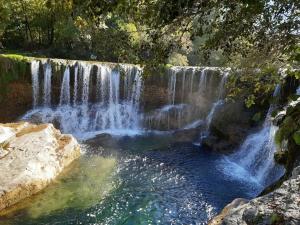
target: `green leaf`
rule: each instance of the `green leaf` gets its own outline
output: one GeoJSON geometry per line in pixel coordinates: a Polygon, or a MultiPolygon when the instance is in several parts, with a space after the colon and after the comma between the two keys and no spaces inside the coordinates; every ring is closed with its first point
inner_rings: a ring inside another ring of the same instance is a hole
{"type": "Polygon", "coordinates": [[[245,101],[246,107],[249,108],[255,104],[255,96],[253,95],[252,95],[248,96],[248,97],[245,101]]]}
{"type": "Polygon", "coordinates": [[[261,120],[261,115],[262,117],[261,112],[259,112],[255,114],[252,118],[253,121],[258,122],[261,120]]]}
{"type": "Polygon", "coordinates": [[[296,131],[293,135],[293,138],[297,145],[300,145],[300,130],[296,131]]]}

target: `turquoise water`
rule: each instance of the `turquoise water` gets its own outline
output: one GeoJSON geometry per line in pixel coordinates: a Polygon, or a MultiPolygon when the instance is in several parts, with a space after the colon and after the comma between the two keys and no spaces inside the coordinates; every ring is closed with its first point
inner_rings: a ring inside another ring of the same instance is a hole
{"type": "Polygon", "coordinates": [[[65,171],[56,182],[37,195],[24,201],[0,215],[0,225],[56,224],[60,225],[75,224],[131,225],[162,224],[206,224],[209,219],[221,210],[224,206],[237,197],[248,198],[254,197],[260,189],[255,183],[242,179],[238,179],[223,173],[223,169],[226,165],[219,166],[223,160],[223,156],[208,150],[201,149],[189,143],[174,143],[173,137],[166,135],[152,135],[132,137],[113,138],[107,135],[82,143],[85,154],[65,171]]]}

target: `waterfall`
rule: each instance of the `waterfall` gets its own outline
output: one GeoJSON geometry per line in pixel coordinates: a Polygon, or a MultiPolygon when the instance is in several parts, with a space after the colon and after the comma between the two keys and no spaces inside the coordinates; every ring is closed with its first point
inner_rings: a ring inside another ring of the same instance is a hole
{"type": "Polygon", "coordinates": [[[175,104],[176,90],[176,82],[177,78],[176,78],[178,71],[177,69],[171,69],[169,73],[171,74],[170,76],[168,88],[169,102],[169,104],[173,105],[175,104]]]}
{"type": "Polygon", "coordinates": [[[124,94],[125,98],[129,101],[131,96],[132,86],[130,85],[134,84],[135,80],[135,75],[138,74],[134,72],[130,66],[126,65],[122,65],[122,67],[125,73],[124,82],[124,94]]]}
{"type": "Polygon", "coordinates": [[[282,167],[275,164],[274,159],[274,154],[276,150],[276,147],[274,139],[277,128],[268,122],[266,122],[262,129],[256,133],[249,135],[241,146],[239,151],[231,157],[231,160],[235,162],[240,166],[249,172],[258,182],[264,186],[271,184],[281,176],[283,171],[282,167]]]}
{"type": "MultiPolygon", "coordinates": [[[[208,127],[216,109],[222,104],[225,90],[225,84],[227,79],[228,71],[225,70],[221,79],[219,75],[220,69],[208,67],[203,68],[197,67],[173,67],[169,69],[168,84],[168,104],[163,106],[160,108],[146,114],[145,119],[145,123],[148,128],[153,129],[166,130],[183,129],[186,127],[195,126],[196,122],[195,121],[203,120],[203,115],[206,113],[208,102],[205,100],[214,97],[218,99],[212,105],[211,111],[205,120],[208,127]],[[216,96],[212,96],[215,88],[218,92],[216,96]],[[217,90],[214,81],[219,81],[217,90]],[[194,88],[194,83],[197,79],[197,88],[194,88]]],[[[204,125],[202,121],[200,125],[204,125]]]]}
{"type": "Polygon", "coordinates": [[[222,99],[224,97],[225,87],[228,77],[229,73],[229,71],[224,71],[221,81],[219,85],[218,101],[222,99]]]}
{"type": "Polygon", "coordinates": [[[109,78],[109,106],[108,111],[109,115],[108,120],[111,129],[120,129],[122,125],[119,102],[119,89],[120,77],[120,73],[116,71],[112,71],[112,72],[109,78]]]}
{"type": "MultiPolygon", "coordinates": [[[[208,136],[210,133],[210,129],[212,121],[216,111],[224,102],[223,98],[225,93],[225,87],[229,73],[227,70],[222,73],[222,78],[218,87],[218,95],[217,100],[213,103],[212,107],[209,112],[205,120],[205,129],[201,132],[199,141],[194,143],[196,145],[201,145],[204,138],[208,137],[208,136]]],[[[204,87],[205,88],[204,84],[205,84],[207,79],[204,70],[203,70],[201,75],[199,88],[200,87],[204,87]]]]}
{"type": "Polygon", "coordinates": [[[196,71],[195,67],[194,69],[193,67],[190,81],[190,94],[194,93],[193,92],[194,82],[194,78],[196,71]]]}
{"type": "Polygon", "coordinates": [[[82,93],[82,97],[81,101],[83,105],[87,105],[89,101],[89,95],[90,81],[91,65],[89,64],[84,64],[82,65],[83,71],[83,82],[82,93]]]}
{"type": "Polygon", "coordinates": [[[223,104],[223,101],[221,100],[216,101],[218,102],[213,103],[213,105],[209,113],[206,118],[206,132],[210,132],[209,131],[211,124],[213,118],[217,108],[222,104],[223,104]]]}
{"type": "Polygon", "coordinates": [[[50,63],[46,63],[45,65],[44,63],[44,106],[51,106],[51,87],[52,89],[51,83],[52,71],[52,67],[50,63]]]}
{"type": "Polygon", "coordinates": [[[300,86],[299,86],[296,91],[296,95],[298,95],[299,97],[300,93],[300,86]]]}
{"type": "MultiPolygon", "coordinates": [[[[201,121],[205,112],[201,107],[202,101],[207,96],[207,91],[212,89],[214,86],[213,82],[208,82],[208,77],[211,81],[219,79],[212,79],[213,76],[218,76],[219,69],[212,68],[186,67],[172,67],[169,71],[167,87],[168,99],[168,104],[154,110],[149,114],[145,116],[141,116],[140,109],[140,98],[143,87],[142,70],[135,66],[127,64],[116,65],[106,64],[94,64],[86,62],[67,62],[61,78],[57,79],[57,74],[61,74],[61,61],[56,64],[51,59],[47,63],[43,63],[44,67],[43,80],[43,96],[44,100],[42,105],[26,115],[25,117],[35,116],[36,121],[39,117],[42,122],[54,122],[60,127],[63,132],[75,134],[76,133],[109,132],[113,133],[127,130],[134,131],[141,130],[140,125],[142,120],[147,127],[152,129],[151,123],[154,127],[163,127],[163,130],[175,129],[179,129],[192,126],[193,127],[201,121]],[[199,81],[199,86],[203,88],[200,93],[198,88],[195,88],[195,80],[199,81]],[[56,98],[58,90],[58,83],[61,79],[59,100],[56,98]],[[52,64],[57,66],[52,68],[52,64]]],[[[36,79],[35,64],[32,62],[33,89],[38,90],[40,81],[36,79]]],[[[225,81],[223,78],[220,85],[220,96],[222,96],[225,81]]],[[[212,109],[205,122],[209,124],[214,113],[212,109]]],[[[35,93],[33,98],[38,99],[39,96],[38,91],[33,91],[35,93]]],[[[34,105],[38,105],[38,100],[32,100],[34,105]]],[[[214,104],[213,109],[217,108],[218,104],[214,104]]],[[[203,104],[208,104],[204,100],[203,104]]]]}
{"type": "Polygon", "coordinates": [[[183,71],[182,75],[181,98],[182,102],[185,97],[184,93],[185,87],[186,71],[184,68],[178,67],[172,67],[168,72],[169,76],[168,87],[168,104],[159,109],[156,109],[152,114],[152,115],[145,117],[146,123],[152,130],[153,127],[159,127],[165,129],[170,129],[177,126],[181,126],[182,119],[181,118],[183,114],[183,110],[187,109],[186,108],[184,104],[175,104],[176,100],[176,88],[178,79],[178,75],[180,71],[183,71]],[[176,117],[176,120],[173,122],[171,122],[171,117],[176,117]]]}
{"type": "Polygon", "coordinates": [[[185,96],[185,84],[186,74],[186,70],[183,71],[182,80],[182,88],[181,92],[182,96],[181,97],[181,101],[184,102],[185,96]]]}
{"type": "MultiPolygon", "coordinates": [[[[140,101],[140,99],[142,88],[142,80],[141,71],[136,71],[135,73],[133,82],[131,82],[132,85],[130,89],[131,89],[131,97],[130,95],[131,107],[133,109],[138,109],[140,101]]],[[[132,73],[127,73],[129,74],[125,76],[131,76],[132,73]]]]}
{"type": "Polygon", "coordinates": [[[101,93],[102,87],[101,82],[102,84],[102,79],[101,66],[99,65],[97,65],[96,83],[96,100],[97,102],[101,102],[102,96],[101,98],[102,94],[101,93]]]}
{"type": "Polygon", "coordinates": [[[31,64],[32,83],[33,97],[33,105],[34,109],[38,104],[39,98],[39,70],[40,62],[38,61],[32,61],[31,64]]]}
{"type": "Polygon", "coordinates": [[[70,103],[70,70],[68,66],[67,67],[65,70],[63,77],[63,79],[61,87],[60,101],[60,105],[69,105],[70,103]]]}
{"type": "Polygon", "coordinates": [[[207,70],[205,67],[201,72],[200,78],[199,81],[199,91],[204,91],[206,90],[207,80],[207,70]]]}
{"type": "MultiPolygon", "coordinates": [[[[41,122],[55,122],[64,133],[71,133],[80,138],[94,134],[106,132],[114,134],[135,134],[140,132],[140,123],[141,117],[139,112],[140,108],[140,97],[143,85],[142,78],[142,70],[136,66],[126,65],[126,69],[124,79],[126,91],[126,96],[121,98],[120,93],[120,89],[122,82],[122,77],[118,68],[100,64],[94,65],[84,62],[77,62],[74,66],[74,70],[71,70],[71,65],[67,65],[63,74],[62,82],[60,86],[60,97],[59,102],[55,107],[55,104],[51,105],[51,95],[52,69],[50,63],[44,64],[44,102],[43,107],[34,109],[25,115],[23,119],[29,119],[34,118],[41,122]],[[98,67],[95,79],[92,78],[93,74],[92,66],[98,67]],[[71,93],[71,80],[72,75],[74,79],[74,89],[71,93]],[[73,99],[72,105],[71,98],[73,99]]],[[[39,86],[38,81],[36,78],[37,64],[32,63],[33,90],[37,90],[39,86]]],[[[37,91],[34,91],[34,100],[38,96],[37,91]]],[[[37,100],[32,101],[37,102],[37,100]]]]}
{"type": "Polygon", "coordinates": [[[152,129],[154,127],[160,127],[160,129],[166,130],[182,128],[181,127],[183,123],[182,118],[183,115],[188,115],[190,108],[187,104],[179,104],[173,105],[167,104],[169,105],[166,105],[161,108],[155,110],[151,115],[146,118],[147,125],[152,129]]]}
{"type": "Polygon", "coordinates": [[[110,68],[106,66],[100,65],[98,65],[97,79],[97,87],[98,103],[105,104],[107,103],[107,99],[108,93],[107,86],[109,85],[108,82],[108,78],[112,72],[110,68]]]}
{"type": "Polygon", "coordinates": [[[218,88],[218,96],[217,101],[213,103],[213,106],[210,111],[206,119],[207,123],[206,128],[207,126],[207,131],[209,131],[212,120],[217,108],[224,103],[223,99],[225,90],[225,87],[229,73],[228,71],[224,71],[222,74],[222,78],[218,88]]]}
{"type": "Polygon", "coordinates": [[[77,102],[78,88],[78,65],[75,66],[74,75],[74,86],[73,101],[73,105],[75,106],[77,102]]]}
{"type": "MultiPolygon", "coordinates": [[[[271,104],[262,128],[257,132],[249,135],[245,140],[241,146],[238,152],[230,156],[228,160],[238,165],[238,167],[235,167],[234,172],[235,173],[239,174],[240,168],[249,173],[260,185],[264,187],[269,185],[278,179],[284,174],[284,170],[282,166],[277,165],[274,160],[274,155],[276,151],[275,134],[278,128],[272,124],[271,118],[271,114],[275,106],[271,104]]],[[[280,90],[280,86],[278,85],[275,90],[273,95],[274,97],[278,96],[280,90]]]]}

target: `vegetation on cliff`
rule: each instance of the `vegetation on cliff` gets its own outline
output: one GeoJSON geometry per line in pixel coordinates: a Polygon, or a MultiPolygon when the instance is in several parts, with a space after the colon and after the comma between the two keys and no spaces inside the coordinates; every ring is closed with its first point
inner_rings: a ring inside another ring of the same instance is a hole
{"type": "Polygon", "coordinates": [[[279,151],[275,154],[275,158],[278,163],[284,164],[287,170],[286,175],[288,178],[291,174],[292,170],[296,165],[295,164],[300,158],[300,152],[299,148],[300,142],[300,138],[299,134],[300,130],[300,107],[299,100],[290,103],[285,112],[278,115],[278,119],[277,124],[280,127],[276,134],[276,140],[279,147],[279,151]]]}
{"type": "Polygon", "coordinates": [[[28,60],[27,58],[19,55],[0,55],[0,105],[5,99],[6,95],[8,91],[8,84],[14,81],[19,80],[23,80],[30,81],[30,77],[27,75],[31,73],[27,70],[29,69],[28,64],[27,65],[28,60]]]}
{"type": "Polygon", "coordinates": [[[265,105],[279,78],[275,71],[280,67],[289,64],[296,67],[299,63],[299,17],[297,13],[300,4],[295,0],[281,1],[252,1],[248,0],[230,1],[200,1],[196,0],[144,1],[87,1],[65,0],[61,1],[51,0],[14,0],[10,1],[0,0],[0,47],[7,51],[13,49],[23,52],[31,51],[35,55],[41,56],[77,59],[96,59],[102,61],[138,63],[156,67],[158,64],[189,65],[229,66],[233,68],[251,68],[231,78],[228,87],[230,91],[229,97],[233,99],[237,96],[244,98],[247,106],[265,105]],[[262,68],[261,72],[253,72],[255,68],[262,68]]]}
{"type": "Polygon", "coordinates": [[[295,0],[281,1],[253,1],[249,0],[229,1],[201,1],[197,0],[143,1],[87,1],[65,0],[61,1],[51,0],[15,0],[9,1],[1,0],[0,9],[1,20],[0,25],[0,36],[3,46],[9,48],[31,50],[42,50],[49,55],[70,58],[88,58],[92,55],[100,60],[126,62],[166,62],[169,57],[170,62],[184,64],[193,64],[220,65],[233,62],[257,64],[285,61],[296,48],[298,41],[299,18],[296,14],[300,4],[295,0]]]}

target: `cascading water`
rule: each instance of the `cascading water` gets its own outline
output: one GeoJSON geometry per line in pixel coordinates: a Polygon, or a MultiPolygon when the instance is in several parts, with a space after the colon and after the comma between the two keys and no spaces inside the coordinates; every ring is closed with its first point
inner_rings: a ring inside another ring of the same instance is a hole
{"type": "Polygon", "coordinates": [[[205,113],[207,106],[210,105],[209,100],[216,98],[214,90],[215,88],[215,81],[219,82],[217,87],[218,93],[218,101],[213,104],[209,114],[205,121],[209,123],[214,114],[214,110],[221,104],[224,93],[224,88],[228,73],[228,71],[223,73],[220,81],[219,77],[220,69],[207,67],[203,68],[195,67],[173,67],[169,70],[168,93],[168,104],[156,110],[146,117],[146,125],[152,129],[169,130],[184,129],[187,127],[193,127],[197,124],[203,125],[202,120],[200,122],[199,118],[202,118],[205,113]],[[194,81],[198,81],[197,88],[194,88],[194,81]]]}
{"type": "MultiPolygon", "coordinates": [[[[223,72],[221,81],[218,88],[218,94],[217,101],[213,103],[212,107],[207,116],[205,120],[205,129],[201,132],[199,141],[194,143],[196,145],[201,145],[204,138],[205,138],[209,135],[210,131],[211,123],[215,114],[216,111],[224,102],[223,98],[224,96],[226,82],[229,74],[229,71],[227,70],[223,72]]],[[[207,79],[204,71],[201,77],[199,87],[202,88],[206,88],[206,85],[207,79]]]]}
{"type": "MultiPolygon", "coordinates": [[[[155,110],[151,115],[146,118],[147,123],[150,128],[156,127],[160,127],[160,129],[168,129],[166,130],[174,129],[174,127],[181,127],[183,123],[181,118],[185,115],[186,117],[189,112],[188,105],[183,103],[186,97],[185,95],[186,75],[187,71],[180,67],[173,67],[169,70],[168,93],[168,104],[160,108],[155,110]],[[176,93],[177,85],[179,74],[182,75],[181,84],[181,103],[176,105],[176,93]],[[174,116],[176,119],[172,119],[174,116]]],[[[196,70],[193,68],[191,76],[192,76],[191,81],[191,86],[193,81],[196,70]]],[[[192,85],[190,91],[192,94],[192,85]]]]}
{"type": "Polygon", "coordinates": [[[182,79],[182,83],[181,96],[181,101],[184,102],[185,98],[185,84],[186,74],[186,70],[183,71],[182,79]]]}
{"type": "Polygon", "coordinates": [[[199,81],[199,91],[204,91],[206,90],[207,82],[207,69],[203,69],[201,72],[201,75],[199,81]]]}
{"type": "MultiPolygon", "coordinates": [[[[248,136],[244,142],[241,146],[238,152],[225,159],[226,161],[231,163],[230,169],[227,168],[228,172],[229,173],[240,178],[246,175],[250,180],[249,176],[250,174],[251,179],[256,182],[263,187],[267,186],[271,184],[275,181],[279,179],[284,173],[284,168],[276,164],[274,160],[274,153],[276,152],[275,135],[277,127],[272,124],[271,118],[271,114],[274,109],[274,105],[271,105],[269,109],[264,123],[262,128],[257,132],[248,136]]],[[[280,90],[280,86],[278,85],[275,90],[273,96],[274,97],[278,96],[280,90]]]]}
{"type": "Polygon", "coordinates": [[[299,86],[296,91],[296,95],[298,95],[299,97],[300,93],[300,86],[299,86]]]}
{"type": "MultiPolygon", "coordinates": [[[[142,119],[146,122],[148,128],[152,129],[152,125],[163,130],[178,129],[203,124],[201,120],[201,104],[207,105],[207,101],[201,102],[194,106],[194,100],[198,98],[198,94],[202,95],[202,99],[210,96],[213,81],[220,78],[214,78],[214,72],[219,70],[214,68],[184,67],[172,67],[169,71],[170,75],[168,85],[168,104],[152,112],[152,115],[142,117],[139,111],[139,104],[142,87],[141,70],[137,67],[125,64],[121,65],[119,69],[113,68],[109,65],[97,64],[93,65],[85,62],[77,62],[71,65],[67,65],[63,74],[60,90],[60,97],[57,105],[55,102],[55,93],[52,93],[52,71],[51,61],[43,64],[44,71],[43,88],[44,98],[43,105],[34,104],[42,106],[37,110],[31,112],[24,117],[27,118],[35,114],[34,118],[42,122],[54,122],[61,128],[63,132],[75,134],[98,132],[125,132],[141,130],[140,123],[142,119]],[[199,82],[199,88],[194,88],[194,81],[199,82]]],[[[205,121],[208,127],[213,116],[214,110],[218,107],[220,102],[215,102],[205,121]]],[[[223,76],[222,80],[218,81],[219,99],[223,94],[223,88],[226,76],[223,76]]],[[[33,82],[33,90],[39,89],[38,79],[33,82]]],[[[33,62],[33,76],[39,65],[33,62]]],[[[39,97],[38,91],[34,91],[34,100],[39,97]]],[[[57,90],[54,86],[53,90],[57,90]]]]}
{"type": "Polygon", "coordinates": [[[283,168],[275,164],[274,159],[274,154],[276,150],[276,147],[274,139],[277,128],[275,126],[271,125],[269,121],[266,121],[262,129],[258,132],[254,134],[248,136],[242,145],[238,153],[232,156],[232,160],[251,174],[262,186],[266,186],[270,184],[276,180],[283,175],[283,168]]]}
{"type": "Polygon", "coordinates": [[[83,105],[87,105],[89,102],[89,95],[90,81],[91,65],[89,64],[83,64],[82,66],[83,70],[82,81],[83,79],[82,86],[82,97],[81,102],[83,105]]]}
{"type": "Polygon", "coordinates": [[[168,87],[169,103],[170,105],[174,105],[175,104],[176,88],[177,73],[180,72],[176,69],[171,69],[170,72],[170,78],[168,87]]]}
{"type": "Polygon", "coordinates": [[[39,68],[40,62],[38,61],[32,61],[31,66],[32,81],[33,97],[33,105],[34,109],[38,104],[39,96],[39,68]]]}
{"type": "Polygon", "coordinates": [[[194,79],[196,71],[195,67],[194,69],[193,67],[190,81],[190,94],[194,93],[193,92],[194,84],[194,79]]]}
{"type": "MultiPolygon", "coordinates": [[[[139,106],[142,84],[141,70],[137,67],[126,65],[124,85],[127,89],[127,94],[122,99],[120,96],[120,86],[122,81],[120,71],[107,65],[95,65],[97,68],[96,81],[94,86],[92,79],[92,69],[93,65],[85,62],[78,62],[74,67],[74,73],[71,74],[70,66],[66,66],[61,84],[59,104],[55,107],[51,107],[51,96],[52,68],[50,63],[44,64],[44,106],[29,112],[24,116],[24,119],[30,119],[34,118],[40,122],[52,122],[58,125],[64,133],[71,133],[80,138],[91,135],[104,132],[116,134],[122,133],[130,135],[139,132],[140,128],[139,125],[140,121],[139,106]],[[95,86],[96,92],[96,96],[95,101],[92,101],[92,92],[95,86]],[[71,84],[71,75],[74,77],[74,83],[71,84]],[[71,92],[71,85],[73,86],[73,97],[71,92]],[[73,101],[71,105],[72,96],[73,101]]],[[[34,71],[38,71],[38,64],[33,62],[32,68],[34,68],[32,76],[36,76],[34,71]]],[[[33,82],[33,90],[40,88],[38,82],[33,82]]],[[[34,91],[34,99],[38,99],[38,91],[34,91]]]]}
{"type": "Polygon", "coordinates": [[[219,85],[219,87],[218,100],[222,100],[224,98],[225,90],[225,86],[228,78],[229,72],[227,69],[226,71],[224,71],[221,81],[219,85]]]}
{"type": "Polygon", "coordinates": [[[73,101],[73,105],[75,106],[77,102],[78,88],[78,69],[79,71],[78,65],[75,66],[74,75],[74,88],[73,101]]]}
{"type": "Polygon", "coordinates": [[[63,77],[62,85],[61,87],[60,102],[60,106],[65,105],[69,105],[70,103],[70,70],[68,66],[65,70],[63,77]]]}
{"type": "MultiPolygon", "coordinates": [[[[44,63],[44,106],[51,106],[51,90],[52,86],[51,83],[52,71],[52,67],[50,63],[46,63],[45,65],[44,63]]],[[[38,97],[37,95],[36,97],[38,97]]]]}
{"type": "Polygon", "coordinates": [[[206,119],[207,123],[206,128],[207,126],[207,131],[209,131],[212,120],[214,115],[217,108],[218,107],[223,104],[223,99],[225,90],[225,86],[229,73],[228,71],[224,71],[222,75],[222,78],[218,88],[218,97],[216,102],[214,104],[213,102],[213,106],[210,111],[206,119]]]}

